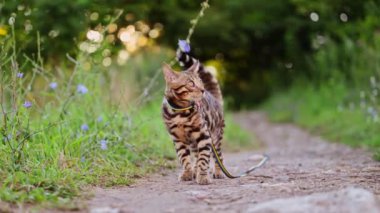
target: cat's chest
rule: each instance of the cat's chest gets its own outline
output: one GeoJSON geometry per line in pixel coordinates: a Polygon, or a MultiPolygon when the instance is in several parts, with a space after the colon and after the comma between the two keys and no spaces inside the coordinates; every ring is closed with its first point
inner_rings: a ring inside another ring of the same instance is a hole
{"type": "Polygon", "coordinates": [[[200,128],[204,119],[202,119],[202,115],[198,113],[195,114],[191,116],[185,117],[180,116],[180,115],[176,116],[169,120],[166,120],[166,125],[170,133],[180,140],[186,140],[190,139],[192,134],[196,131],[199,131],[200,128]]]}
{"type": "Polygon", "coordinates": [[[185,125],[187,124],[178,123],[176,127],[177,128],[174,128],[172,133],[177,136],[180,140],[185,140],[189,139],[193,128],[193,126],[185,125]]]}
{"type": "Polygon", "coordinates": [[[179,129],[187,131],[192,130],[190,129],[198,127],[202,125],[202,121],[204,120],[202,115],[198,113],[194,114],[195,115],[185,117],[179,116],[181,115],[176,116],[169,120],[167,120],[167,125],[172,126],[176,126],[177,129],[179,129]]]}

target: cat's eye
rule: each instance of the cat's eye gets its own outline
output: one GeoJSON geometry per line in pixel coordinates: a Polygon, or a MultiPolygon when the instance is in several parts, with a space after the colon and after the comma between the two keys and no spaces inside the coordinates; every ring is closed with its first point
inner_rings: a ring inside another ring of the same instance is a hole
{"type": "Polygon", "coordinates": [[[185,96],[189,94],[189,92],[186,91],[181,93],[183,94],[181,95],[185,96]]]}
{"type": "Polygon", "coordinates": [[[196,84],[192,81],[189,81],[188,85],[189,83],[189,86],[194,87],[195,85],[196,84]]]}

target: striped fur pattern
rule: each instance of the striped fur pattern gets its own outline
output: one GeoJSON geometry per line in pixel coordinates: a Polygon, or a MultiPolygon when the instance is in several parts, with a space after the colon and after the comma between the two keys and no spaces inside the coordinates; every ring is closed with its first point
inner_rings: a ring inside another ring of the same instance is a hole
{"type": "MultiPolygon", "coordinates": [[[[213,142],[221,159],[223,159],[221,151],[221,143],[223,136],[224,123],[222,105],[222,96],[219,86],[215,77],[208,73],[198,61],[184,53],[176,55],[186,70],[180,72],[176,72],[168,65],[163,65],[163,70],[166,83],[165,95],[162,109],[164,121],[174,143],[178,158],[183,170],[179,176],[179,181],[190,181],[195,179],[198,184],[206,185],[210,183],[209,171],[211,154],[211,143],[213,142]]],[[[219,166],[215,162],[215,167],[213,173],[213,178],[223,178],[224,176],[219,166]]]]}

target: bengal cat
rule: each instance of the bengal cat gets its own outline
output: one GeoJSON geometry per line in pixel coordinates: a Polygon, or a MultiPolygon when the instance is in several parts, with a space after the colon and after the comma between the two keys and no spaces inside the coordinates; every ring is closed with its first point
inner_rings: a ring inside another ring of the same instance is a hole
{"type": "MultiPolygon", "coordinates": [[[[178,158],[183,170],[179,176],[179,181],[190,181],[195,179],[198,184],[205,185],[211,183],[209,172],[211,153],[211,143],[215,143],[214,144],[222,162],[221,144],[224,126],[222,94],[218,83],[215,77],[205,69],[199,61],[180,51],[177,58],[185,70],[180,72],[176,72],[167,64],[163,65],[163,70],[166,86],[162,110],[164,121],[168,131],[172,137],[178,158]],[[192,153],[194,161],[194,166],[192,165],[191,155],[192,153]]],[[[213,177],[217,179],[225,178],[220,168],[216,162],[213,172],[213,177]]]]}

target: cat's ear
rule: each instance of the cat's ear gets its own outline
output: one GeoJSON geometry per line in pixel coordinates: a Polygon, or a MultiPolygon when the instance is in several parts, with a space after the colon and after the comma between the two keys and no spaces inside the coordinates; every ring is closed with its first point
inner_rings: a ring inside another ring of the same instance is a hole
{"type": "Polygon", "coordinates": [[[177,80],[178,75],[168,64],[164,63],[162,67],[163,72],[166,82],[171,82],[175,80],[176,78],[177,80]]]}
{"type": "Polygon", "coordinates": [[[198,72],[200,65],[200,64],[199,60],[195,60],[194,59],[193,64],[191,67],[186,70],[187,71],[196,73],[197,72],[198,72]]]}

